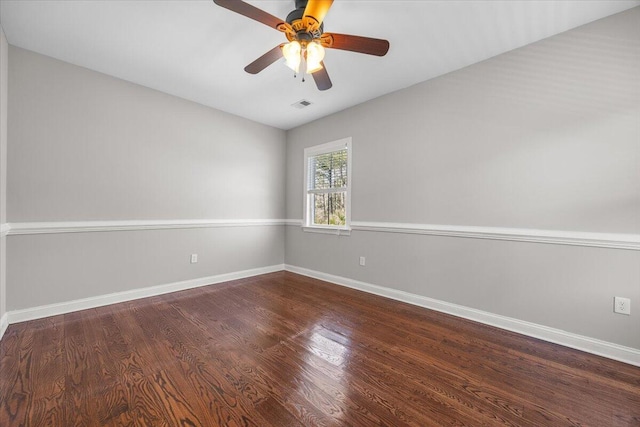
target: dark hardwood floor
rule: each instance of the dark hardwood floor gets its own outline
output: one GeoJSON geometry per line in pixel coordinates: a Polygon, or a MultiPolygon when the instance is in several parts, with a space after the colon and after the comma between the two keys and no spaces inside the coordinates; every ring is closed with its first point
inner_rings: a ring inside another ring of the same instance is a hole
{"type": "Polygon", "coordinates": [[[285,272],[281,272],[187,291],[11,325],[0,343],[0,426],[378,426],[505,426],[640,426],[640,368],[595,356],[468,321],[285,272]]]}

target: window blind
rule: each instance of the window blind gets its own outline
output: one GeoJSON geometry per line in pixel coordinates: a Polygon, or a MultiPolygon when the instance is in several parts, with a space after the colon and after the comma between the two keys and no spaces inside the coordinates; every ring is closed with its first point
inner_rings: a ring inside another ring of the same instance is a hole
{"type": "Polygon", "coordinates": [[[319,192],[328,193],[342,191],[346,191],[348,177],[347,174],[348,155],[346,147],[345,149],[324,153],[314,156],[308,157],[308,171],[309,169],[307,190],[311,193],[319,192]]]}

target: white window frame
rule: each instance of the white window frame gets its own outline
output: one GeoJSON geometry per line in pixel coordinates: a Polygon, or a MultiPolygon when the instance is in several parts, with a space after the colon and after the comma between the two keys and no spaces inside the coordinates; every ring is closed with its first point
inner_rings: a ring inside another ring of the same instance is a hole
{"type": "Polygon", "coordinates": [[[305,148],[304,153],[304,172],[303,195],[303,210],[304,214],[303,223],[303,231],[342,235],[349,235],[351,228],[351,194],[352,172],[352,140],[350,136],[339,140],[323,144],[305,148]],[[345,200],[345,225],[338,226],[313,224],[311,213],[312,206],[310,200],[313,194],[309,192],[308,184],[309,182],[309,158],[311,157],[344,149],[347,148],[347,182],[345,200]]]}

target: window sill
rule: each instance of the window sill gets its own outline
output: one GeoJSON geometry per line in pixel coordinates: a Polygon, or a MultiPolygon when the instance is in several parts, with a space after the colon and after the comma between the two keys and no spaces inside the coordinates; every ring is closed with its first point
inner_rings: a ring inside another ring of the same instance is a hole
{"type": "Polygon", "coordinates": [[[303,226],[302,228],[304,232],[318,233],[323,234],[328,234],[340,236],[349,236],[351,233],[351,228],[320,227],[318,226],[303,226]]]}

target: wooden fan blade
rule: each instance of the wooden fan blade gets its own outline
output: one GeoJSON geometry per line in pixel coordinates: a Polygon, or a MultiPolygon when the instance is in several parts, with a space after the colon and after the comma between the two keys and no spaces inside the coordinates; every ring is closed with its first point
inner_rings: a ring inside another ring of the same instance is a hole
{"type": "Polygon", "coordinates": [[[280,25],[285,23],[285,21],[272,15],[241,0],[213,0],[215,4],[242,15],[255,20],[275,29],[277,29],[280,25]]]}
{"type": "Polygon", "coordinates": [[[283,57],[282,50],[282,45],[278,45],[245,67],[245,72],[252,74],[256,74],[263,70],[270,65],[275,62],[279,59],[283,57]]]}
{"type": "Polygon", "coordinates": [[[332,88],[332,83],[329,77],[328,73],[324,64],[324,62],[320,62],[323,68],[311,74],[319,90],[322,91],[332,88]]]}
{"type": "Polygon", "coordinates": [[[350,35],[331,33],[324,33],[321,38],[321,42],[324,47],[352,51],[365,54],[380,56],[384,56],[388,52],[390,44],[387,40],[365,37],[350,35]]]}
{"type": "Polygon", "coordinates": [[[307,18],[308,17],[312,18],[316,21],[318,26],[322,23],[334,0],[308,0],[304,13],[303,17],[307,18]]]}

